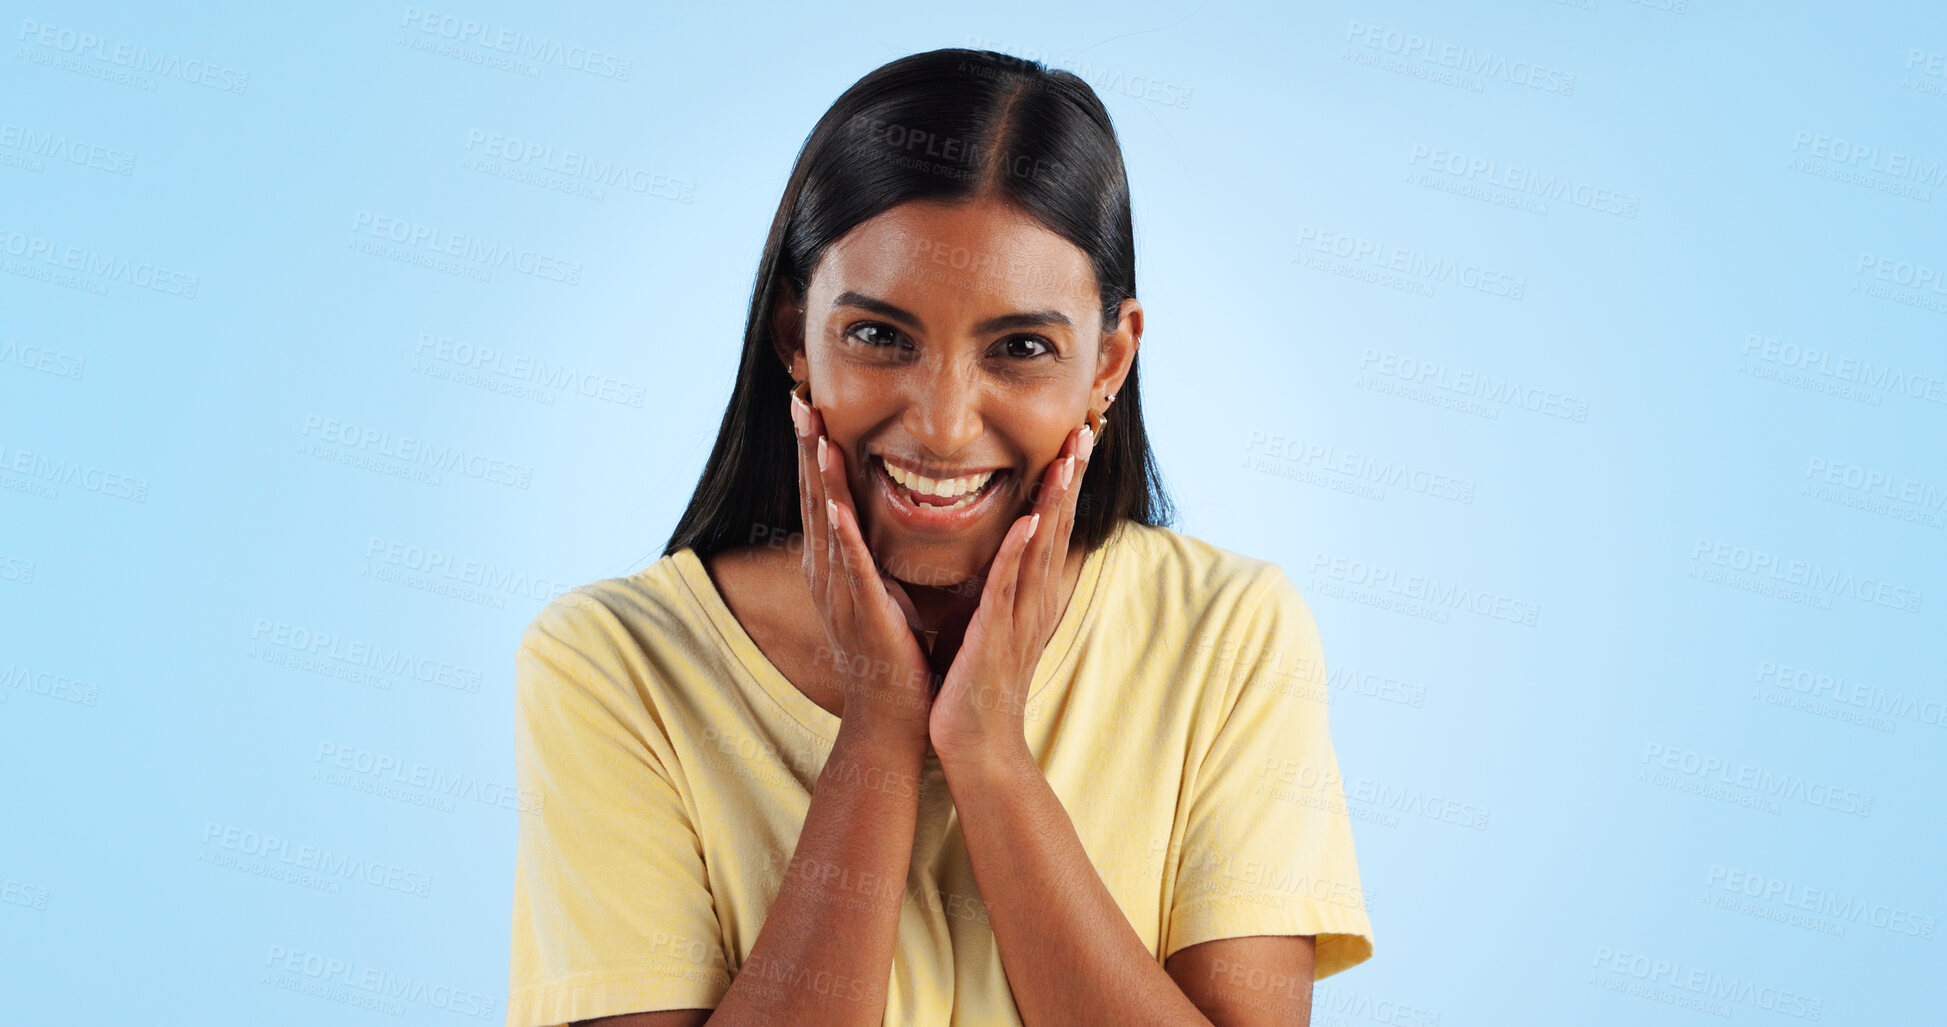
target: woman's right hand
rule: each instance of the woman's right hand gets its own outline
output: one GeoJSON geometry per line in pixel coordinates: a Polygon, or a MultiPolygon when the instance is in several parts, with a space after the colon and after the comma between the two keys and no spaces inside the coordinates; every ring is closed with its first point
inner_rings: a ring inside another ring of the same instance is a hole
{"type": "Polygon", "coordinates": [[[933,694],[933,673],[919,644],[911,601],[897,581],[880,571],[865,543],[848,484],[846,460],[840,448],[825,438],[822,414],[793,395],[791,400],[798,444],[799,494],[804,536],[802,567],[827,634],[828,648],[817,663],[830,666],[843,691],[844,718],[925,748],[933,694]]]}

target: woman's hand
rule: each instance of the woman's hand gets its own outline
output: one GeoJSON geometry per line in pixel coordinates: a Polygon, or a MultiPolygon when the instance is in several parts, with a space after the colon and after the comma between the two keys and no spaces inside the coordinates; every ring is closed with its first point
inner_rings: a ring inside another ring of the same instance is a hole
{"type": "Polygon", "coordinates": [[[843,692],[843,720],[887,731],[924,749],[934,677],[912,628],[917,616],[910,598],[896,580],[880,571],[865,544],[847,482],[845,457],[825,436],[822,415],[793,395],[791,400],[798,441],[799,494],[804,534],[802,567],[825,629],[829,645],[817,662],[829,662],[843,692]]]}
{"type": "Polygon", "coordinates": [[[1016,757],[1025,752],[1025,708],[1034,672],[1062,614],[1061,588],[1079,489],[1095,439],[1085,425],[1075,430],[1032,491],[1032,510],[1011,527],[993,561],[979,603],[929,714],[928,731],[933,749],[944,762],[1016,757]]]}

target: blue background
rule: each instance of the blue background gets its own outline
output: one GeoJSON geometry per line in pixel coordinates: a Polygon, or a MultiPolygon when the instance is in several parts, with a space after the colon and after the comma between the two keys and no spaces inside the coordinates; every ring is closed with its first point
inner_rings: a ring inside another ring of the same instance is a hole
{"type": "Polygon", "coordinates": [[[1149,425],[1187,534],[1282,565],[1316,611],[1332,676],[1332,718],[1377,940],[1374,960],[1318,985],[1316,1024],[1912,1022],[1937,1004],[1947,724],[1947,18],[1939,7],[1523,0],[1457,11],[1436,3],[827,5],[565,11],[473,1],[463,7],[23,4],[0,29],[0,923],[0,996],[18,1022],[455,1023],[503,1019],[515,825],[511,660],[519,630],[560,590],[652,563],[689,495],[731,386],[753,271],[789,167],[814,120],[849,83],[891,58],[944,45],[995,47],[1082,73],[1114,114],[1135,191],[1149,425]],[[564,47],[555,60],[515,59],[454,35],[462,19],[564,47]],[[377,238],[393,221],[493,250],[433,267],[431,246],[377,238]],[[411,441],[465,451],[476,471],[430,473],[398,455],[411,441]],[[571,151],[632,170],[606,187],[545,167],[571,151]],[[402,998],[342,984],[366,970],[427,986],[402,998]],[[291,873],[320,852],[372,869],[353,877],[291,873]],[[522,377],[538,361],[571,369],[592,395],[522,377]]]}

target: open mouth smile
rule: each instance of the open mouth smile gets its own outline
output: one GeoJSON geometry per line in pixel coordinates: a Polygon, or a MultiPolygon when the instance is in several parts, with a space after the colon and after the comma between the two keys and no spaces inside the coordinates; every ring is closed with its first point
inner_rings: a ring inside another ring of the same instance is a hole
{"type": "Polygon", "coordinates": [[[1000,487],[1014,476],[1011,469],[1004,468],[946,480],[926,478],[893,466],[874,454],[869,460],[877,498],[888,514],[902,524],[919,530],[937,532],[958,531],[976,522],[998,504],[997,497],[1006,491],[1000,487]]]}

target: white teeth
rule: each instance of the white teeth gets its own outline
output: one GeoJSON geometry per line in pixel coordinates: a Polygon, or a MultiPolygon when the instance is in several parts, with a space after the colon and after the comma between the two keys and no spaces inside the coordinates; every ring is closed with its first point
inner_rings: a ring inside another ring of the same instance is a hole
{"type": "Polygon", "coordinates": [[[990,471],[971,476],[946,480],[938,480],[911,473],[883,461],[881,462],[892,479],[913,492],[945,498],[959,497],[977,491],[985,485],[995,472],[990,471]]]}

